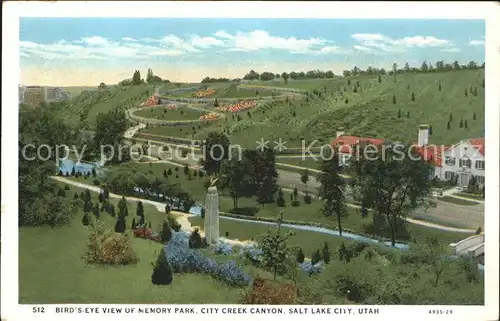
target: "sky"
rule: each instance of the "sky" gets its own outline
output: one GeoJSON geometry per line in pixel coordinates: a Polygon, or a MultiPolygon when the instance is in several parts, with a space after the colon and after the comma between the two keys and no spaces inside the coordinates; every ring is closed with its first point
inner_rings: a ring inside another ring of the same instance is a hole
{"type": "Polygon", "coordinates": [[[433,62],[440,60],[465,64],[471,60],[482,63],[485,55],[484,43],[485,27],[484,20],[349,19],[279,19],[133,18],[20,18],[19,46],[21,70],[21,85],[95,86],[101,82],[112,84],[131,77],[134,70],[139,69],[144,77],[149,67],[162,78],[180,82],[198,82],[206,76],[235,78],[242,77],[251,69],[261,72],[266,71],[277,73],[317,69],[330,70],[339,75],[345,69],[373,67],[390,68],[394,61],[401,66],[406,62],[413,66],[420,66],[423,61],[433,62]]]}

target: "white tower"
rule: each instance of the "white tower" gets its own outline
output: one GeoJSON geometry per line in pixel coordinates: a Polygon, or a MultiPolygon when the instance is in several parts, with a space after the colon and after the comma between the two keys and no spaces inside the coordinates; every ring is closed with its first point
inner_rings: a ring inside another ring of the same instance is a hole
{"type": "Polygon", "coordinates": [[[418,139],[418,146],[424,146],[428,145],[429,130],[429,126],[427,125],[421,125],[419,126],[418,139]]]}
{"type": "Polygon", "coordinates": [[[205,205],[204,230],[207,244],[215,244],[219,237],[219,213],[218,192],[216,186],[210,186],[207,191],[205,205]]]}

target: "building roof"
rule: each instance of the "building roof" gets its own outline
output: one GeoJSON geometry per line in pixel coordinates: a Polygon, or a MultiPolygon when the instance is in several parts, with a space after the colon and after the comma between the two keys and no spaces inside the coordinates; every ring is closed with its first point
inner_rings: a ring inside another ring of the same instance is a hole
{"type": "Polygon", "coordinates": [[[481,154],[481,155],[485,156],[485,138],[475,138],[471,139],[468,139],[468,142],[476,148],[481,154]]]}
{"type": "Polygon", "coordinates": [[[372,138],[354,136],[342,135],[332,141],[331,145],[336,146],[340,145],[342,146],[339,151],[342,153],[350,153],[355,145],[359,144],[360,142],[364,142],[369,143],[375,145],[380,145],[384,143],[384,139],[372,138]]]}

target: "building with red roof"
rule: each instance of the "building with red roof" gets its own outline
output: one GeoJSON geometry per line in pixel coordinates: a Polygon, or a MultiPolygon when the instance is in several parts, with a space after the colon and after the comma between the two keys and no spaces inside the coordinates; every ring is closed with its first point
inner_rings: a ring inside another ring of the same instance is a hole
{"type": "MultiPolygon", "coordinates": [[[[485,164],[484,160],[485,154],[485,142],[484,138],[477,138],[464,140],[452,146],[437,145],[429,144],[429,125],[420,125],[418,133],[418,142],[412,144],[422,157],[433,165],[435,169],[435,175],[438,179],[445,180],[456,178],[459,186],[467,187],[470,177],[475,176],[480,184],[484,184],[485,180],[484,175],[485,164]]],[[[343,128],[340,128],[337,132],[336,138],[331,143],[334,150],[340,154],[340,158],[343,164],[347,164],[349,159],[352,155],[355,146],[363,142],[377,146],[385,143],[385,139],[345,135],[343,128]]]]}

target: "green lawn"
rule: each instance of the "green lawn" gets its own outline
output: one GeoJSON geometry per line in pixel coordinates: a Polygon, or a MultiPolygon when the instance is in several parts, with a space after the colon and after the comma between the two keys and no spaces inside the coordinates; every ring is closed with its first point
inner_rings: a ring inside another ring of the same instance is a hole
{"type": "Polygon", "coordinates": [[[277,157],[276,160],[277,163],[282,163],[297,166],[310,168],[319,170],[321,165],[321,159],[319,155],[317,155],[317,160],[311,157],[307,157],[304,159],[301,157],[277,157]]]}
{"type": "Polygon", "coordinates": [[[451,197],[453,196],[444,196],[437,198],[441,201],[442,201],[459,205],[466,205],[471,206],[480,204],[478,202],[470,201],[462,199],[451,197]]]}
{"type": "MultiPolygon", "coordinates": [[[[240,289],[227,286],[208,276],[196,274],[175,274],[173,283],[168,286],[155,286],[151,284],[152,262],[156,260],[157,254],[161,249],[162,245],[151,241],[132,237],[133,246],[140,258],[140,262],[136,265],[115,268],[107,267],[86,266],[82,258],[89,229],[81,224],[82,213],[78,212],[70,226],[54,229],[46,227],[26,228],[19,228],[19,300],[21,304],[89,303],[154,304],[174,304],[235,303],[240,296],[240,289]]],[[[146,220],[160,222],[163,214],[145,204],[146,220]]],[[[113,227],[115,219],[103,211],[101,219],[106,225],[113,227]]],[[[126,224],[130,224],[130,216],[135,214],[135,202],[130,202],[129,207],[129,217],[126,224]]],[[[72,188],[67,197],[82,189],[72,188]]],[[[96,194],[92,193],[95,201],[96,194]]]]}
{"type": "Polygon", "coordinates": [[[198,120],[200,116],[201,116],[207,113],[200,111],[187,108],[183,107],[179,107],[178,109],[167,109],[166,106],[160,106],[158,107],[146,108],[135,112],[135,115],[140,117],[147,118],[157,119],[170,121],[183,120],[198,120]]]}
{"type": "MultiPolygon", "coordinates": [[[[271,218],[277,218],[281,210],[284,210],[284,216],[286,220],[299,221],[306,221],[327,224],[337,226],[336,216],[326,217],[321,212],[322,202],[313,198],[312,204],[305,204],[303,200],[303,196],[298,195],[301,205],[296,207],[290,205],[290,192],[284,192],[284,196],[286,203],[286,208],[278,207],[275,203],[262,206],[258,204],[255,198],[240,198],[238,202],[238,208],[253,208],[257,210],[256,217],[271,218]]],[[[209,177],[192,176],[192,180],[188,180],[185,175],[182,167],[177,167],[169,164],[155,163],[147,164],[134,164],[135,171],[150,171],[159,176],[162,175],[163,171],[171,168],[173,175],[167,177],[173,183],[177,183],[191,194],[196,199],[204,203],[205,200],[206,190],[204,183],[209,177]],[[175,168],[178,168],[176,173],[175,168]]],[[[409,223],[408,228],[412,237],[418,240],[422,240],[429,236],[434,236],[448,244],[462,239],[468,236],[467,234],[444,231],[409,223]]],[[[371,218],[362,218],[358,209],[348,208],[349,216],[342,218],[342,223],[345,228],[357,231],[363,231],[365,226],[371,223],[371,218]]],[[[220,191],[220,210],[223,212],[230,212],[233,208],[233,201],[224,191],[220,191]]]]}
{"type": "Polygon", "coordinates": [[[457,193],[454,195],[460,196],[474,200],[477,200],[484,201],[484,197],[482,195],[476,194],[467,193],[463,192],[465,193],[457,193]]]}

